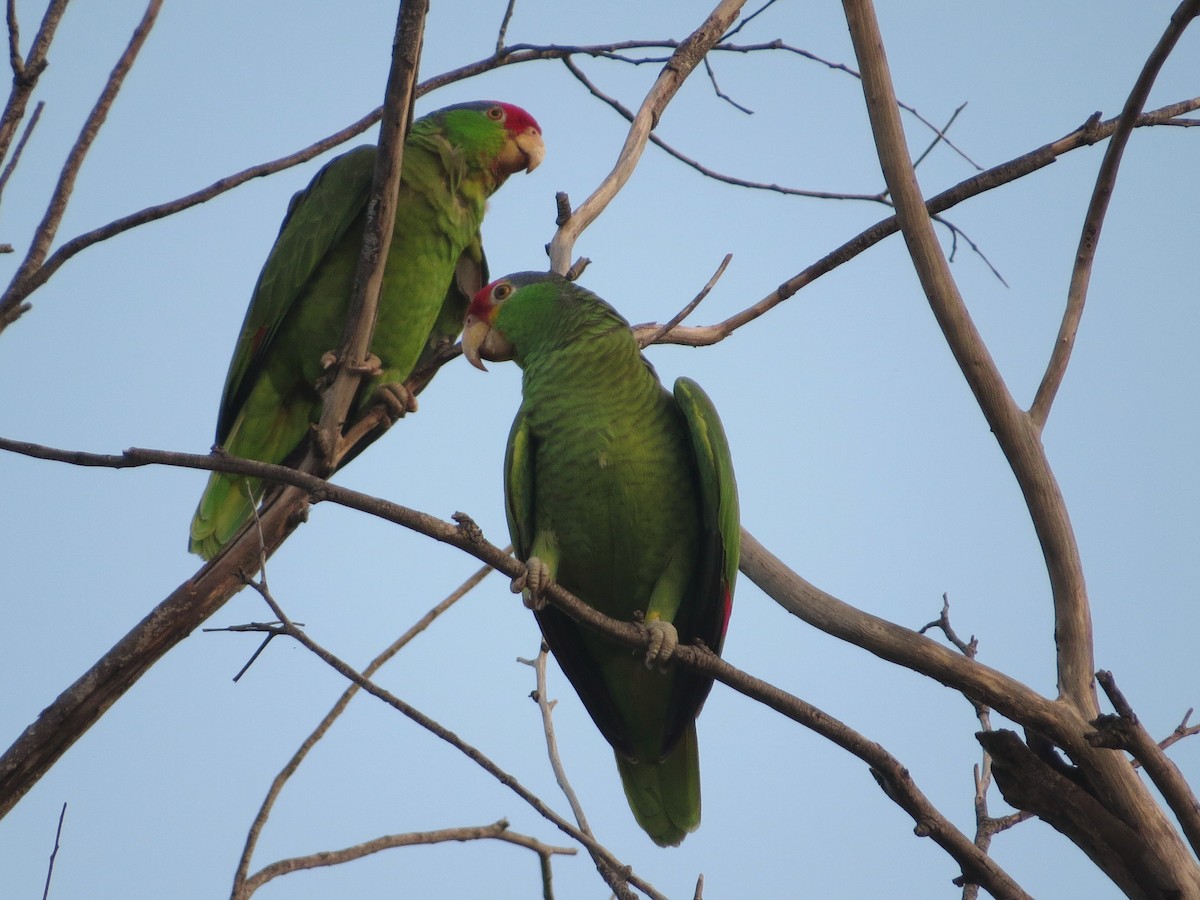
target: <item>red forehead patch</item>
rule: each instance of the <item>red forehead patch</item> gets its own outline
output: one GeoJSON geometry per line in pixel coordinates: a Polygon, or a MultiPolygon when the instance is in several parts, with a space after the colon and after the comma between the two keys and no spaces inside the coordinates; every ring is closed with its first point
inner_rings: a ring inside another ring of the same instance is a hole
{"type": "Polygon", "coordinates": [[[503,279],[499,279],[487,285],[475,294],[469,306],[468,314],[477,318],[489,321],[495,308],[491,298],[492,289],[503,279]]]}
{"type": "Polygon", "coordinates": [[[509,103],[500,102],[498,105],[502,107],[506,113],[505,127],[507,131],[514,133],[522,132],[531,127],[541,134],[541,128],[533,117],[526,111],[520,107],[509,103]]]}

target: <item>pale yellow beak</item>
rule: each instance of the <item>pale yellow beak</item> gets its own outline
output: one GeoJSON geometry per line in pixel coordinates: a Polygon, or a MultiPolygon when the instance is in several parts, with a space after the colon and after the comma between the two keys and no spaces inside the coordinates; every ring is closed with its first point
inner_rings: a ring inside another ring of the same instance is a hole
{"type": "Polygon", "coordinates": [[[527,173],[532,172],[543,160],[545,156],[545,146],[541,133],[531,126],[516,137],[515,141],[519,149],[524,153],[527,163],[525,169],[527,173]]]}
{"type": "Polygon", "coordinates": [[[480,354],[481,349],[491,329],[490,323],[469,314],[465,321],[461,341],[463,355],[472,365],[481,370],[487,371],[480,354]]]}
{"type": "Polygon", "coordinates": [[[541,163],[545,156],[545,148],[542,136],[535,126],[531,125],[515,136],[507,140],[498,157],[498,168],[507,175],[523,170],[530,173],[541,163]]]}

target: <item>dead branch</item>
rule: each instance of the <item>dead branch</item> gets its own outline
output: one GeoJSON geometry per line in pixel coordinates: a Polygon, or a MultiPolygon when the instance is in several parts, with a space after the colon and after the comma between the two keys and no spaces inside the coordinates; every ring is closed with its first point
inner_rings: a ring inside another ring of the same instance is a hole
{"type": "Polygon", "coordinates": [[[680,324],[686,317],[690,315],[709,294],[728,266],[732,259],[732,254],[726,254],[715,272],[697,295],[691,300],[665,324],[655,332],[645,338],[639,338],[639,345],[643,348],[658,341],[664,335],[680,324]]]}
{"type": "Polygon", "coordinates": [[[721,0],[698,29],[682,42],[662,70],[640,107],[613,168],[597,188],[556,232],[548,248],[552,270],[563,275],[569,270],[576,239],[603,211],[628,180],[637,164],[651,131],[655,128],[665,108],[688,76],[736,18],[745,0],[721,0]]]}
{"type": "MultiPolygon", "coordinates": [[[[786,281],[759,301],[725,320],[714,325],[673,328],[660,342],[703,347],[718,342],[793,296],[806,286],[898,231],[899,223],[895,215],[878,222],[786,281]]],[[[1111,136],[1118,122],[1116,118],[1101,122],[1089,122],[1055,141],[980,173],[929,199],[925,205],[931,215],[943,212],[970,198],[1016,180],[1048,166],[1062,155],[1111,136]]],[[[1200,96],[1166,106],[1138,117],[1137,127],[1164,125],[1183,114],[1200,108],[1200,96]]],[[[641,326],[654,329],[658,326],[641,326]]]]}
{"type": "MultiPolygon", "coordinates": [[[[960,864],[968,881],[977,881],[997,897],[1025,897],[1018,885],[964,835],[952,826],[916,787],[906,769],[878,745],[809,704],[728,664],[700,645],[679,647],[674,657],[683,664],[690,665],[824,736],[866,761],[890,798],[913,816],[921,836],[930,836],[960,864]]],[[[440,542],[457,547],[512,578],[524,574],[524,565],[483,539],[468,517],[460,515],[458,526],[395,503],[353,491],[290,468],[216,454],[204,456],[133,448],[120,455],[105,456],[41,447],[0,439],[0,448],[81,465],[123,468],[151,464],[166,464],[245,475],[290,485],[317,501],[330,500],[401,525],[440,542]]],[[[1073,710],[1045,700],[1020,683],[903,628],[861,612],[809,586],[818,596],[816,621],[827,620],[826,632],[839,636],[860,628],[854,642],[887,659],[891,650],[900,649],[898,662],[965,692],[978,694],[1018,721],[1032,721],[1069,743],[1073,710]]],[[[548,588],[547,597],[578,622],[628,646],[646,650],[649,635],[639,625],[609,619],[556,584],[548,588]]],[[[791,611],[785,586],[802,581],[742,530],[742,571],[791,611]]],[[[357,674],[321,650],[322,658],[360,685],[395,706],[380,688],[373,690],[357,674]]],[[[0,758],[0,803],[5,800],[5,758],[0,758]]],[[[437,733],[438,725],[414,719],[437,733]]],[[[812,611],[806,608],[797,613],[807,618],[812,611]]],[[[19,755],[15,744],[6,757],[19,755]]],[[[310,639],[297,637],[312,650],[310,639]]]]}
{"type": "Polygon", "coordinates": [[[1098,732],[1090,737],[1097,746],[1123,750],[1140,763],[1175,815],[1193,850],[1200,853],[1200,804],[1180,771],[1145,729],[1117,685],[1111,672],[1103,670],[1096,673],[1097,680],[1113,704],[1116,716],[1101,715],[1094,721],[1098,732]]]}
{"type": "MultiPolygon", "coordinates": [[[[134,31],[127,46],[110,74],[101,94],[87,118],[79,135],[65,161],[45,213],[36,230],[28,252],[13,278],[13,284],[22,282],[43,263],[60,224],[82,163],[105,120],[126,76],[132,67],[153,26],[162,4],[162,0],[150,0],[143,17],[134,31]]],[[[0,331],[22,313],[20,302],[14,297],[0,298],[0,331]]]]}
{"type": "Polygon", "coordinates": [[[40,118],[45,106],[44,101],[39,101],[35,106],[34,110],[23,130],[11,157],[0,175],[0,197],[4,190],[19,162],[24,149],[40,118]]]}
{"type": "Polygon", "coordinates": [[[10,63],[13,73],[13,87],[0,120],[0,160],[6,159],[13,136],[20,122],[24,117],[28,102],[36,86],[39,77],[47,65],[47,54],[55,33],[67,6],[68,0],[53,0],[48,4],[39,27],[26,58],[22,61],[19,44],[19,32],[14,2],[6,3],[10,63]]]}
{"type": "Polygon", "coordinates": [[[387,835],[335,851],[328,851],[282,860],[265,867],[246,880],[242,890],[233,895],[234,900],[246,900],[265,884],[275,878],[294,872],[347,863],[388,849],[448,842],[463,842],[487,839],[499,840],[534,850],[542,859],[557,855],[573,855],[577,852],[574,848],[560,847],[545,844],[529,836],[511,832],[507,821],[503,819],[490,825],[442,829],[434,831],[387,835]]]}
{"type": "MultiPolygon", "coordinates": [[[[250,827],[234,877],[233,897],[239,896],[248,878],[250,863],[262,830],[283,788],[304,761],[310,751],[324,736],[344,711],[360,689],[358,685],[351,684],[308,736],[273,780],[263,801],[250,827]]],[[[369,678],[442,614],[478,585],[493,570],[486,566],[477,571],[454,591],[427,612],[403,634],[382,651],[362,670],[364,677],[369,678]]]]}
{"type": "MultiPolygon", "coordinates": [[[[309,498],[305,492],[290,487],[267,499],[252,527],[244,528],[218,556],[170,594],[26,728],[0,760],[0,818],[4,815],[39,778],[148,668],[241,589],[245,573],[255,573],[305,515],[309,498]]],[[[402,99],[406,104],[398,114],[399,126],[383,133],[376,167],[390,165],[382,160],[401,149],[387,145],[398,133],[402,141],[411,102],[411,85],[405,93],[400,79],[389,77],[388,97],[394,109],[402,99]]],[[[342,422],[349,406],[351,391],[345,386],[357,382],[358,375],[346,367],[338,373],[326,402],[322,421],[342,422]]],[[[392,69],[416,71],[416,60],[403,60],[401,54],[419,52],[420,38],[394,43],[392,69]]],[[[361,326],[368,342],[373,316],[360,324],[351,313],[345,331],[357,337],[361,326]]],[[[315,470],[322,464],[318,454],[310,450],[302,466],[315,470]]],[[[399,19],[417,15],[413,4],[405,4],[399,19]]],[[[373,196],[371,205],[379,207],[379,197],[373,196]]],[[[381,187],[377,178],[373,193],[381,187]]]]}
{"type": "Polygon", "coordinates": [[[1029,412],[1031,419],[1039,429],[1043,428],[1055,396],[1066,372],[1086,299],[1094,259],[1103,223],[1116,181],[1122,155],[1159,72],[1189,24],[1200,12],[1200,3],[1184,0],[1171,17],[1169,25],[1147,60],[1126,101],[1104,155],[1085,217],[1073,268],[1064,315],[1048,365],[1029,412]]]}
{"type": "MultiPolygon", "coordinates": [[[[537,812],[565,833],[588,848],[589,852],[602,858],[605,864],[604,869],[616,873],[655,900],[666,900],[652,886],[635,875],[603,846],[556,813],[538,797],[526,788],[512,775],[501,768],[488,757],[454,733],[403,700],[365,677],[313,640],[293,623],[261,582],[250,582],[278,618],[287,634],[344,677],[402,714],[418,725],[458,750],[516,794],[537,812]]],[[[621,900],[635,900],[635,896],[618,882],[610,884],[621,900]]],[[[499,548],[487,545],[492,556],[500,553],[499,548]]],[[[513,558],[500,556],[515,564],[513,558]]],[[[483,546],[479,541],[473,541],[476,546],[483,546]]]]}
{"type": "MultiPolygon", "coordinates": [[[[937,241],[906,147],[879,28],[870,0],[844,0],[843,4],[863,76],[864,95],[881,162],[913,264],[943,334],[1017,478],[1041,544],[1050,577],[1054,605],[1060,697],[1080,715],[1092,720],[1098,713],[1092,678],[1093,645],[1090,612],[1079,554],[1065,506],[1041,444],[1036,424],[1015,405],[961,298],[937,241]]],[[[1060,820],[1070,837],[1124,889],[1133,884],[1152,891],[1168,885],[1182,893],[1200,892],[1200,872],[1169,821],[1124,761],[1077,745],[1071,752],[1115,824],[1113,828],[1084,828],[1075,820],[1060,820]],[[1137,822],[1137,841],[1128,840],[1118,827],[1137,822]]],[[[1030,768],[1020,761],[1007,760],[1027,774],[1030,768]]],[[[1017,808],[1034,809],[1016,802],[1017,808]]]]}

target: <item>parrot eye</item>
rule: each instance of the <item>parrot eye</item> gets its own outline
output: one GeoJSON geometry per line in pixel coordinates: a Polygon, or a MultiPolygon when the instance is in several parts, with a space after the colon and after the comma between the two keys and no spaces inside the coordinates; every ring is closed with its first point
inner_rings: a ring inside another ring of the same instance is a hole
{"type": "Polygon", "coordinates": [[[496,286],[493,291],[493,298],[497,301],[505,301],[513,292],[513,287],[509,284],[505,283],[496,286]]]}
{"type": "Polygon", "coordinates": [[[486,113],[487,117],[493,120],[498,121],[503,120],[505,116],[504,111],[501,107],[495,106],[488,109],[486,113]]]}

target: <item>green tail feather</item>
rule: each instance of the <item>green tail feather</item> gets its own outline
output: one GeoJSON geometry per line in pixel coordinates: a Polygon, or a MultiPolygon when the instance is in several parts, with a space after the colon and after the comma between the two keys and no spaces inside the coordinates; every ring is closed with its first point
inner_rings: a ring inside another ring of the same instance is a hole
{"type": "Polygon", "coordinates": [[[210,561],[241,528],[252,515],[253,504],[249,496],[256,495],[259,489],[259,481],[241,476],[232,476],[213,472],[211,476],[191,524],[189,550],[210,561]]]}
{"type": "Polygon", "coordinates": [[[693,724],[684,733],[677,747],[660,763],[632,762],[617,754],[616,760],[628,802],[640,827],[660,846],[678,846],[688,834],[699,827],[701,815],[700,777],[696,730],[693,724]]]}

